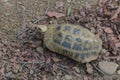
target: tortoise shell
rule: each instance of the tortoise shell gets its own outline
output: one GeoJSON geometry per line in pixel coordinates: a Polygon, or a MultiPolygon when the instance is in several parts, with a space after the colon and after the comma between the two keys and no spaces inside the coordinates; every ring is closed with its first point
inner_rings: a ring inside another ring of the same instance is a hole
{"type": "Polygon", "coordinates": [[[73,59],[73,60],[84,63],[87,62],[89,62],[93,60],[97,59],[98,56],[102,49],[102,42],[100,38],[95,35],[87,29],[82,27],[83,26],[68,24],[58,24],[54,25],[51,25],[49,26],[47,31],[45,32],[44,41],[44,42],[48,49],[52,51],[66,56],[73,59]]]}

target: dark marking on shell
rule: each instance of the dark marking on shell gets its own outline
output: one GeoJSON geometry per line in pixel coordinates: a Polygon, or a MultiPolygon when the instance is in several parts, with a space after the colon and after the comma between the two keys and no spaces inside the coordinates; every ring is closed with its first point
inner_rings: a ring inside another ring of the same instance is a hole
{"type": "Polygon", "coordinates": [[[75,43],[72,49],[79,50],[77,51],[82,50],[82,48],[81,44],[75,43]]]}
{"type": "Polygon", "coordinates": [[[97,55],[96,51],[94,51],[90,53],[93,55],[97,55]]]}
{"type": "Polygon", "coordinates": [[[72,36],[70,35],[66,35],[65,40],[68,41],[72,41],[72,36]]]}
{"type": "Polygon", "coordinates": [[[54,42],[60,45],[61,45],[61,40],[59,39],[54,39],[54,42]]]}
{"type": "Polygon", "coordinates": [[[71,43],[70,43],[66,41],[64,41],[63,43],[62,41],[62,46],[63,46],[70,49],[71,47],[71,43]]]}
{"type": "Polygon", "coordinates": [[[75,28],[73,31],[73,34],[76,35],[76,34],[79,35],[80,33],[80,29],[75,28]]]}
{"type": "Polygon", "coordinates": [[[56,30],[60,30],[61,28],[61,26],[57,26],[56,29],[56,30]]]}
{"type": "Polygon", "coordinates": [[[80,54],[81,61],[82,60],[86,59],[85,58],[85,54],[80,54]]]}
{"type": "Polygon", "coordinates": [[[64,26],[64,30],[62,31],[70,31],[70,28],[72,27],[68,26],[64,26]]]}
{"type": "Polygon", "coordinates": [[[81,38],[76,38],[76,41],[80,43],[82,42],[81,38]]]}

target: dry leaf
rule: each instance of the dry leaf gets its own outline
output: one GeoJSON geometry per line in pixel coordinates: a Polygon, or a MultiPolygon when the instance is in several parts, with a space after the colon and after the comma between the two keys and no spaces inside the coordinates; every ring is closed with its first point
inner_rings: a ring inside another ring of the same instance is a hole
{"type": "Polygon", "coordinates": [[[115,19],[117,18],[119,13],[120,13],[120,5],[114,14],[110,19],[110,20],[115,19]]]}
{"type": "Polygon", "coordinates": [[[58,65],[53,64],[53,71],[56,71],[58,67],[56,66],[58,65]]]}
{"type": "Polygon", "coordinates": [[[80,69],[77,67],[73,67],[74,70],[78,73],[80,73],[80,69]]]}
{"type": "Polygon", "coordinates": [[[85,79],[83,80],[89,80],[89,77],[85,75],[83,78],[85,79]]]}
{"type": "Polygon", "coordinates": [[[47,80],[46,75],[44,75],[43,78],[43,80],[47,80]]]}
{"type": "Polygon", "coordinates": [[[5,73],[5,68],[3,66],[0,70],[0,71],[2,74],[3,76],[5,73]]]}
{"type": "Polygon", "coordinates": [[[21,55],[22,57],[29,56],[31,55],[29,51],[23,51],[22,53],[21,51],[21,55]]]}
{"type": "Polygon", "coordinates": [[[84,11],[80,11],[80,16],[85,17],[86,15],[84,11]]]}
{"type": "Polygon", "coordinates": [[[65,79],[67,80],[71,80],[72,78],[72,76],[70,75],[65,75],[65,79]]]}
{"type": "Polygon", "coordinates": [[[111,17],[111,13],[109,12],[108,11],[105,7],[104,9],[104,15],[107,17],[111,17]]]}
{"type": "Polygon", "coordinates": [[[104,28],[104,31],[107,33],[113,33],[112,29],[108,27],[109,28],[104,28]]]}
{"type": "Polygon", "coordinates": [[[86,65],[87,69],[87,72],[90,74],[94,73],[93,72],[93,68],[91,64],[87,63],[86,65]]]}
{"type": "Polygon", "coordinates": [[[73,73],[74,75],[80,78],[80,80],[82,80],[81,77],[82,79],[82,75],[78,73],[74,72],[73,73]]]}
{"type": "Polygon", "coordinates": [[[50,63],[51,62],[51,58],[50,57],[46,59],[46,63],[50,63]]]}
{"type": "Polygon", "coordinates": [[[52,60],[56,63],[62,60],[59,60],[61,59],[56,58],[52,58],[52,60]]]}
{"type": "Polygon", "coordinates": [[[36,17],[38,20],[42,20],[45,19],[45,16],[36,16],[36,17]]]}
{"type": "Polygon", "coordinates": [[[104,4],[109,0],[99,0],[98,4],[99,3],[100,4],[104,4]]]}
{"type": "Polygon", "coordinates": [[[62,13],[59,13],[50,11],[46,14],[50,17],[54,17],[58,18],[63,17],[66,15],[62,13]]]}
{"type": "Polygon", "coordinates": [[[108,53],[107,51],[105,54],[106,57],[110,55],[109,51],[108,53]]]}
{"type": "Polygon", "coordinates": [[[112,26],[114,27],[115,32],[119,31],[117,30],[117,26],[116,25],[112,26]]]}

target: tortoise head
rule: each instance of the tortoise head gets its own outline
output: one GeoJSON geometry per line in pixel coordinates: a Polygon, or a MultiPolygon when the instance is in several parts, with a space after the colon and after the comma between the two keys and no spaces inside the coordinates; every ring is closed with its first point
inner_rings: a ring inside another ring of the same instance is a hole
{"type": "Polygon", "coordinates": [[[45,25],[38,25],[36,26],[40,31],[41,32],[46,32],[48,29],[49,28],[45,25]]]}

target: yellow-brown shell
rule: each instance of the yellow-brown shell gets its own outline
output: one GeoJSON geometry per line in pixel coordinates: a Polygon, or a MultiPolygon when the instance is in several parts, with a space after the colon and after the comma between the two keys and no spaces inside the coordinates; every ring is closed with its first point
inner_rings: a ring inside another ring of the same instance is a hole
{"type": "Polygon", "coordinates": [[[97,59],[98,56],[102,49],[102,43],[101,39],[89,31],[89,30],[78,25],[66,24],[58,24],[54,25],[51,25],[49,26],[47,31],[45,32],[44,41],[44,42],[48,49],[49,49],[54,52],[61,54],[73,59],[73,60],[84,63],[86,62],[90,62],[91,61],[97,59]]]}

